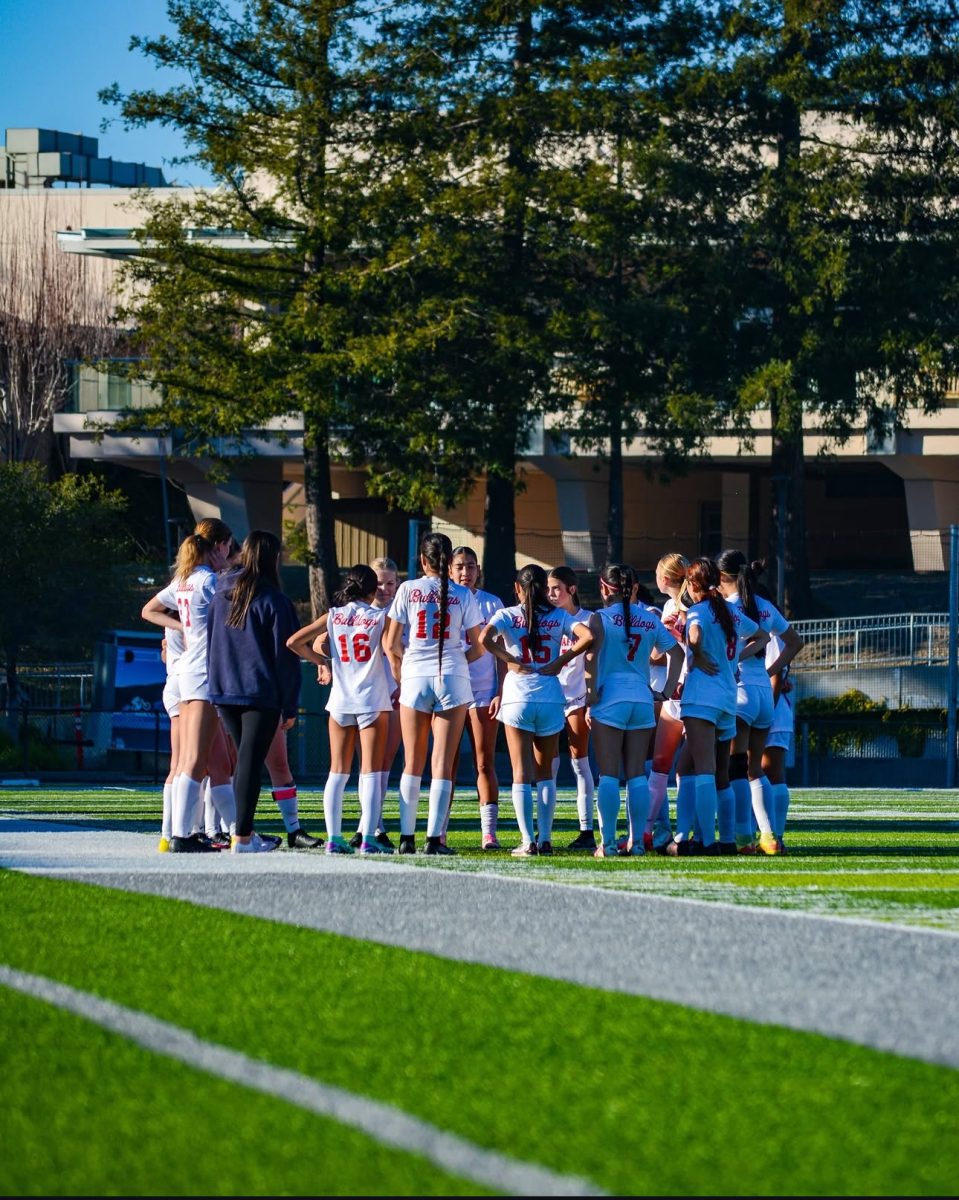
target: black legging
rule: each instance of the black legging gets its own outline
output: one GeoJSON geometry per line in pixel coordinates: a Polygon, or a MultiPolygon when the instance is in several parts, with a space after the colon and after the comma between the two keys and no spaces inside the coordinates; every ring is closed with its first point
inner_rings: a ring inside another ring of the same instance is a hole
{"type": "Polygon", "coordinates": [[[218,707],[225,726],[237,748],[237,761],[234,777],[234,787],[237,813],[236,834],[244,838],[252,833],[256,808],[261,788],[262,774],[266,756],[276,733],[281,714],[279,710],[222,705],[218,707]]]}

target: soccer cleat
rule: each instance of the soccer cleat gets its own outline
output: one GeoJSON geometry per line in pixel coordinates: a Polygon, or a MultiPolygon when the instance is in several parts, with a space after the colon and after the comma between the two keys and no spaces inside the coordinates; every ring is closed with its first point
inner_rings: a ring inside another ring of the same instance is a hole
{"type": "Polygon", "coordinates": [[[670,845],[675,843],[670,828],[665,826],[653,832],[653,848],[657,853],[664,854],[668,854],[670,845]]]}
{"type": "Polygon", "coordinates": [[[160,853],[166,853],[170,851],[170,840],[165,836],[161,836],[158,844],[157,851],[160,853]]]}
{"type": "Polygon", "coordinates": [[[358,851],[360,855],[390,855],[394,853],[393,849],[385,847],[374,841],[361,841],[358,851]]]}
{"type": "Polygon", "coordinates": [[[616,846],[619,853],[625,855],[629,844],[629,838],[627,834],[621,838],[617,839],[616,846]]]}
{"type": "Polygon", "coordinates": [[[503,849],[502,845],[497,839],[495,834],[489,833],[485,833],[482,839],[482,849],[485,851],[499,851],[503,849]]]}
{"type": "Polygon", "coordinates": [[[758,853],[758,847],[756,841],[750,836],[736,834],[737,853],[750,855],[758,853]]]}
{"type": "Polygon", "coordinates": [[[653,850],[653,835],[652,831],[645,831],[643,835],[643,844],[644,850],[649,851],[653,850]]]}
{"type": "Polygon", "coordinates": [[[597,858],[613,858],[618,857],[622,854],[617,844],[600,844],[594,851],[593,857],[597,858]]]}
{"type": "Polygon", "coordinates": [[[664,849],[659,852],[671,857],[678,857],[697,856],[703,854],[703,847],[700,843],[692,839],[684,839],[679,841],[673,839],[666,844],[664,849]]]}
{"type": "Polygon", "coordinates": [[[537,852],[539,856],[553,856],[553,850],[551,841],[537,842],[537,852]]]}
{"type": "Polygon", "coordinates": [[[714,842],[702,845],[700,849],[700,854],[707,856],[718,856],[723,853],[720,847],[720,843],[714,841],[714,842]]]}
{"type": "Polygon", "coordinates": [[[302,826],[287,834],[287,844],[290,849],[310,849],[322,847],[324,843],[322,838],[318,838],[312,837],[302,826]]]}
{"type": "Polygon", "coordinates": [[[385,830],[377,832],[374,839],[379,846],[391,852],[395,850],[395,845],[385,830]]]}
{"type": "Polygon", "coordinates": [[[760,853],[767,856],[774,856],[779,854],[779,844],[775,834],[761,834],[758,848],[760,853]]]}
{"type": "Polygon", "coordinates": [[[627,856],[634,856],[632,857],[642,856],[646,853],[645,838],[647,835],[644,834],[643,842],[635,843],[631,840],[629,841],[625,852],[627,856]]]}
{"type": "Polygon", "coordinates": [[[566,848],[571,851],[591,851],[595,850],[597,844],[594,832],[591,830],[581,830],[577,837],[566,848]]]}
{"type": "Polygon", "coordinates": [[[416,851],[415,835],[400,835],[399,854],[404,855],[414,855],[416,851]]]}
{"type": "Polygon", "coordinates": [[[534,857],[538,855],[537,847],[534,842],[520,844],[511,850],[511,856],[519,858],[534,857]]]}
{"type": "Polygon", "coordinates": [[[326,843],[325,850],[327,854],[351,855],[355,853],[354,848],[341,836],[330,837],[326,843]]]}
{"type": "Polygon", "coordinates": [[[361,831],[358,829],[349,841],[349,845],[355,849],[360,847],[363,840],[361,831]]]}
{"type": "Polygon", "coordinates": [[[425,850],[425,855],[437,855],[450,856],[455,855],[456,851],[452,848],[446,845],[442,838],[427,838],[425,850]]]}
{"type": "Polygon", "coordinates": [[[787,855],[788,851],[783,839],[779,838],[778,840],[779,854],[781,856],[787,855]]]}
{"type": "Polygon", "coordinates": [[[232,853],[236,854],[272,852],[278,848],[278,842],[271,838],[267,839],[253,831],[249,842],[241,842],[235,836],[232,841],[232,853]]]}
{"type": "Polygon", "coordinates": [[[738,851],[735,841],[730,842],[717,842],[718,848],[719,846],[718,854],[725,856],[731,855],[734,856],[738,853],[738,851]]]}
{"type": "Polygon", "coordinates": [[[214,852],[214,847],[205,838],[198,834],[193,834],[188,837],[172,837],[169,842],[169,851],[175,853],[201,853],[214,852]]]}
{"type": "Polygon", "coordinates": [[[211,836],[208,839],[213,848],[219,851],[230,850],[232,840],[230,834],[218,830],[211,836]]]}

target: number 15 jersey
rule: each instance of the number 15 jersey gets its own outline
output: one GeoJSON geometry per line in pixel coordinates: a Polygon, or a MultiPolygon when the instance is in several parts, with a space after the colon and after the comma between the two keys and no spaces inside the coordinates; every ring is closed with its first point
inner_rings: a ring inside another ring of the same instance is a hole
{"type": "Polygon", "coordinates": [[[391,691],[383,670],[381,644],[387,612],[360,601],[354,601],[347,605],[330,610],[327,623],[332,673],[332,688],[327,707],[328,711],[352,715],[392,710],[391,691]]]}

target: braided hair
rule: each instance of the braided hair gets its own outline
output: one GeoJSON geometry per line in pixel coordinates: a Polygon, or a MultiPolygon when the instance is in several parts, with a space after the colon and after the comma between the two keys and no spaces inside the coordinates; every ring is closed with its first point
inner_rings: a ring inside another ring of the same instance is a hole
{"type": "Polygon", "coordinates": [[[369,566],[363,563],[352,566],[345,574],[340,589],[333,597],[334,606],[342,607],[375,593],[377,586],[377,579],[375,571],[369,566]]]}
{"type": "Polygon", "coordinates": [[[630,640],[631,620],[630,608],[633,590],[636,580],[633,568],[625,564],[606,563],[601,572],[600,577],[610,590],[606,600],[607,605],[617,599],[621,602],[624,622],[624,633],[627,644],[630,640]]]}
{"type": "Polygon", "coordinates": [[[446,634],[448,614],[449,566],[452,556],[452,543],[446,535],[436,532],[426,532],[420,542],[419,552],[430,568],[438,574],[440,586],[439,641],[437,674],[442,672],[443,651],[446,634]]]}
{"type": "Polygon", "coordinates": [[[548,596],[548,578],[544,569],[536,564],[528,564],[517,573],[516,581],[522,593],[523,601],[522,605],[528,632],[528,644],[531,654],[540,648],[541,640],[538,630],[538,614],[549,612],[552,608],[548,596]]]}
{"type": "Polygon", "coordinates": [[[737,637],[734,621],[729,607],[719,592],[720,569],[711,558],[703,557],[694,560],[689,566],[686,574],[687,583],[695,586],[696,590],[702,593],[709,604],[713,615],[720,625],[727,640],[737,637]]]}

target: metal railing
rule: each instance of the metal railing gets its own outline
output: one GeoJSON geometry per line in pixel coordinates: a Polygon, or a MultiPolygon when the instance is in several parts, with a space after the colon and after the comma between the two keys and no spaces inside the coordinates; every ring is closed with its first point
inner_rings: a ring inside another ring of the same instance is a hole
{"type": "Polygon", "coordinates": [[[949,613],[903,614],[806,620],[794,622],[794,628],[804,639],[805,645],[796,664],[797,669],[856,669],[862,666],[920,666],[945,665],[948,659],[949,613]]]}
{"type": "MultiPolygon", "coordinates": [[[[93,701],[93,671],[89,662],[73,663],[27,664],[20,667],[17,674],[20,704],[32,709],[64,709],[73,706],[89,708],[93,701]]],[[[6,681],[0,679],[0,708],[7,707],[6,681]]]]}

